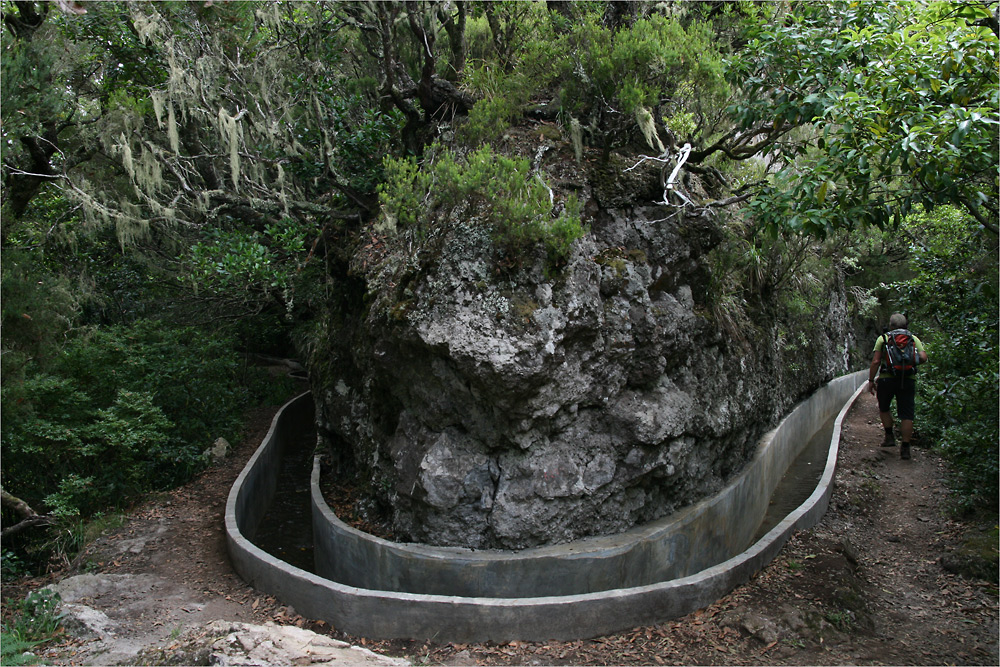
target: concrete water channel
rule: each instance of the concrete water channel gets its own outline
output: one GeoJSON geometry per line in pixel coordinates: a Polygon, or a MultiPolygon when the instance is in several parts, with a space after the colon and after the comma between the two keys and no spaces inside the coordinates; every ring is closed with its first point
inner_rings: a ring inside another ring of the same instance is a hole
{"type": "Polygon", "coordinates": [[[326,620],[341,631],[373,638],[410,638],[452,642],[569,639],[596,636],[680,616],[707,605],[746,581],[776,556],[793,531],[813,526],[826,510],[830,497],[843,417],[861,390],[866,376],[864,371],[834,379],[797,407],[762,438],[751,461],[721,492],[669,516],[622,533],[515,552],[486,551],[390,542],[346,526],[328,507],[319,488],[319,461],[309,461],[313,408],[309,393],[294,398],[278,412],[267,435],[232,488],[226,511],[227,542],[236,571],[254,587],[273,595],[308,617],[326,620]]]}

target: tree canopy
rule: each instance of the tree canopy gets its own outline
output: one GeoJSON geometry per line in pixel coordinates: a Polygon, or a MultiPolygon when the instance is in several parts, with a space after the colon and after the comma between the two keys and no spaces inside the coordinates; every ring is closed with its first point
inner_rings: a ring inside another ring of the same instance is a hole
{"type": "Polygon", "coordinates": [[[799,4],[777,23],[764,27],[733,61],[730,77],[741,82],[745,99],[733,107],[744,128],[768,121],[776,128],[806,127],[804,137],[779,141],[767,156],[774,161],[774,176],[754,200],[754,211],[766,224],[821,234],[860,223],[881,226],[896,224],[919,204],[928,210],[941,203],[959,206],[996,234],[998,203],[998,65],[996,9],[984,3],[834,2],[799,4]]]}

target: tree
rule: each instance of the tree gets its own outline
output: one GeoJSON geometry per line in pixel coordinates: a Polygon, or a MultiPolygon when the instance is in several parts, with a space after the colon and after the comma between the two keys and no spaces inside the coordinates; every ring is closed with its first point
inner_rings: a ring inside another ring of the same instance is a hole
{"type": "Polygon", "coordinates": [[[869,3],[802,3],[775,25],[765,26],[731,64],[730,79],[742,87],[745,100],[733,106],[746,148],[724,143],[714,148],[736,158],[764,155],[772,177],[753,202],[754,213],[772,230],[782,226],[818,235],[860,223],[880,225],[896,224],[915,207],[950,204],[961,207],[992,232],[997,233],[998,195],[998,97],[996,3],[869,3]]]}
{"type": "MultiPolygon", "coordinates": [[[[2,128],[3,183],[6,217],[19,218],[43,185],[58,179],[61,169],[70,168],[85,156],[76,156],[60,147],[62,135],[79,122],[70,92],[59,84],[63,74],[56,54],[51,46],[55,30],[49,17],[52,4],[22,1],[4,4],[2,15],[5,28],[2,37],[2,68],[0,72],[2,128]]],[[[5,221],[2,232],[5,238],[10,226],[9,221],[5,221]]]]}
{"type": "Polygon", "coordinates": [[[464,69],[466,48],[464,32],[468,9],[466,2],[428,1],[410,3],[390,2],[351,2],[342,4],[343,19],[359,32],[359,42],[374,68],[382,111],[386,113],[401,112],[406,121],[402,131],[403,144],[410,153],[420,156],[424,147],[430,143],[435,123],[467,113],[473,100],[451,82],[464,69]],[[445,68],[446,76],[439,75],[440,48],[437,42],[443,30],[449,38],[451,59],[445,68]]]}

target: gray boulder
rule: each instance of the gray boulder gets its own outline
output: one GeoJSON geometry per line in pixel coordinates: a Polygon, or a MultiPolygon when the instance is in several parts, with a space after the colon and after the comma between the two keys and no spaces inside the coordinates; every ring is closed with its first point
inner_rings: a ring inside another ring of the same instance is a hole
{"type": "Polygon", "coordinates": [[[720,221],[707,212],[686,217],[670,207],[653,206],[596,211],[588,235],[576,242],[568,263],[553,274],[542,256],[525,258],[514,272],[498,275],[492,238],[470,218],[455,214],[422,240],[400,233],[385,236],[381,260],[357,265],[367,293],[365,310],[352,312],[346,301],[331,309],[323,355],[314,357],[309,371],[316,391],[320,433],[340,460],[350,459],[375,481],[372,487],[391,508],[395,534],[403,539],[439,545],[516,549],[617,532],[666,515],[717,491],[750,457],[760,436],[803,396],[846,369],[847,305],[842,284],[834,277],[830,284],[829,306],[808,319],[809,330],[794,331],[795,340],[819,340],[820,344],[799,346],[791,360],[780,312],[762,315],[734,331],[724,309],[711,301],[708,253],[720,240],[720,221]]]}

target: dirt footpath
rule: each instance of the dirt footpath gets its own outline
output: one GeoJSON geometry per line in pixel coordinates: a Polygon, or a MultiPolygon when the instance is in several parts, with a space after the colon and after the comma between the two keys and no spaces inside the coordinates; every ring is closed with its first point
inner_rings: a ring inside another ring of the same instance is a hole
{"type": "MultiPolygon", "coordinates": [[[[230,568],[224,542],[223,515],[228,490],[267,429],[273,409],[255,413],[245,441],[231,456],[187,486],[147,502],[132,513],[125,524],[88,547],[71,570],[59,573],[53,580],[88,573],[104,581],[117,579],[130,585],[97,587],[80,598],[110,621],[105,637],[65,638],[43,652],[49,664],[186,664],[206,636],[205,625],[212,620],[295,626],[418,664],[475,665],[686,665],[959,664],[998,665],[998,596],[996,584],[947,572],[941,559],[957,552],[967,527],[948,518],[943,463],[918,441],[910,461],[899,460],[898,448],[881,448],[882,431],[873,398],[864,393],[845,420],[834,493],[828,512],[814,529],[795,534],[778,558],[749,582],[707,608],[684,617],[614,635],[579,641],[465,645],[407,641],[375,641],[344,635],[326,623],[300,617],[293,609],[248,587],[230,568]]],[[[52,580],[5,583],[4,597],[26,592],[52,580]]]]}

